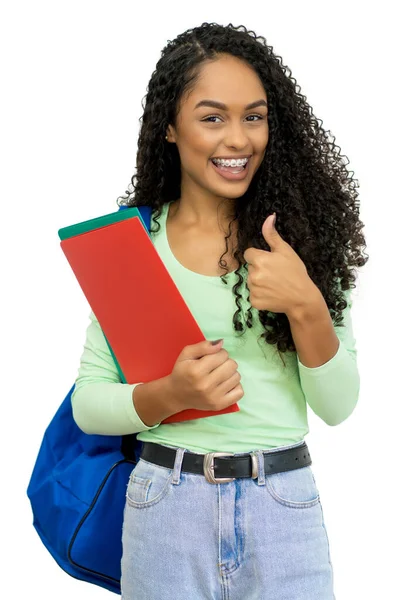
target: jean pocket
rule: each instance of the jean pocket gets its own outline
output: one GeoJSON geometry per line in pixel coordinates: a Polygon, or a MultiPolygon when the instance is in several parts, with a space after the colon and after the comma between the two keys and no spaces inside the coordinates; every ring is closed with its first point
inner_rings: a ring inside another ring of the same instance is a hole
{"type": "Polygon", "coordinates": [[[145,508],[156,504],[161,501],[168,492],[171,486],[173,470],[150,463],[140,458],[130,475],[127,487],[126,496],[127,504],[136,508],[145,508]]]}
{"type": "Polygon", "coordinates": [[[294,508],[307,508],[313,506],[319,502],[320,497],[310,464],[308,466],[283,472],[270,474],[266,476],[266,487],[272,498],[282,505],[294,508]]]}

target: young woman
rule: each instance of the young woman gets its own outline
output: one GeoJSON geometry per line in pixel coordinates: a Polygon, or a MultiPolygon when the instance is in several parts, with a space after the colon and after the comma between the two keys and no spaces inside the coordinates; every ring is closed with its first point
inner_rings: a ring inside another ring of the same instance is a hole
{"type": "MultiPolygon", "coordinates": [[[[307,404],[328,425],[338,425],[352,413],[360,394],[355,344],[350,315],[353,268],[367,261],[354,181],[349,177],[345,165],[272,48],[245,28],[205,23],[178,36],[165,47],[149,82],[138,145],[136,176],[123,198],[128,206],[152,205],[152,241],[207,339],[182,350],[169,376],[148,383],[122,384],[99,325],[93,312],[72,400],[75,421],[84,431],[95,434],[137,433],[143,444],[142,456],[128,482],[123,531],[122,596],[125,600],[328,600],[334,598],[332,566],[320,499],[304,437],[308,433],[307,404]],[[166,417],[187,408],[219,410],[238,402],[240,411],[176,423],[160,424],[166,417]]],[[[124,298],[125,307],[130,311],[130,298],[124,298]]]]}

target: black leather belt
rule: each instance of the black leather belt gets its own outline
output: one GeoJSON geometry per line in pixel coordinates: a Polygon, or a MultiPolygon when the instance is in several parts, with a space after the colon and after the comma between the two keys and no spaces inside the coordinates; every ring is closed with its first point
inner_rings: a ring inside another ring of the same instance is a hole
{"type": "MultiPolygon", "coordinates": [[[[202,475],[211,483],[221,483],[232,481],[236,478],[258,477],[258,461],[256,455],[252,452],[237,456],[229,453],[214,452],[205,454],[199,454],[186,451],[183,456],[182,471],[202,475]]],[[[308,466],[312,463],[306,442],[298,446],[269,453],[264,451],[264,464],[265,474],[278,473],[308,466]]],[[[144,442],[140,458],[153,463],[173,470],[176,456],[176,449],[162,445],[148,442],[144,442]]]]}

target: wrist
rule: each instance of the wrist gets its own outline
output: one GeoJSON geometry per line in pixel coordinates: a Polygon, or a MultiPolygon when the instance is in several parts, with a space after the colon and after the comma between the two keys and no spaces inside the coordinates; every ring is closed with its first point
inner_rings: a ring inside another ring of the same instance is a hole
{"type": "Polygon", "coordinates": [[[165,396],[167,400],[167,403],[171,411],[171,414],[175,414],[185,409],[181,404],[179,397],[174,388],[172,374],[170,374],[163,378],[163,383],[165,396]]]}
{"type": "Polygon", "coordinates": [[[133,405],[136,412],[141,421],[148,427],[152,427],[158,424],[162,421],[180,410],[177,406],[173,392],[170,378],[168,376],[159,379],[144,383],[135,387],[132,394],[133,405]]]}
{"type": "Polygon", "coordinates": [[[286,313],[290,322],[299,323],[315,320],[326,311],[328,315],[328,308],[324,299],[319,289],[315,286],[304,295],[302,300],[299,304],[294,306],[291,310],[286,313]]]}

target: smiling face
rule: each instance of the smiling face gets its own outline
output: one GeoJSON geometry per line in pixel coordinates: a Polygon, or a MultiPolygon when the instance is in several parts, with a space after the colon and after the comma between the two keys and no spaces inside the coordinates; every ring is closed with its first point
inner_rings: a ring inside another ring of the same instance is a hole
{"type": "Polygon", "coordinates": [[[205,62],[200,69],[198,78],[190,94],[185,94],[182,99],[176,125],[170,125],[167,131],[168,141],[176,143],[181,161],[181,197],[203,197],[215,203],[222,198],[234,199],[244,195],[264,157],[268,140],[267,103],[266,93],[258,76],[250,66],[238,58],[225,54],[216,60],[205,62]],[[225,166],[213,163],[212,159],[235,160],[249,158],[245,166],[245,160],[225,166]]]}

